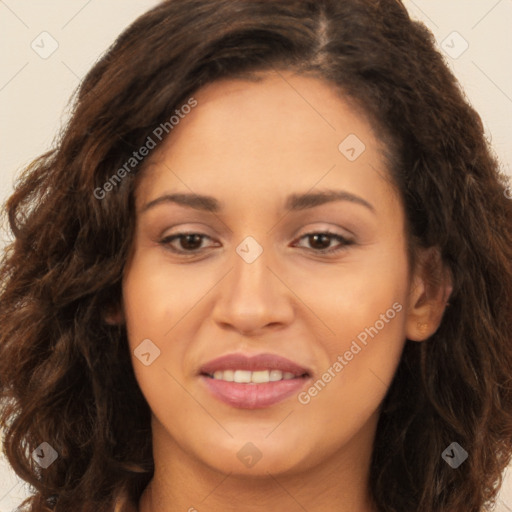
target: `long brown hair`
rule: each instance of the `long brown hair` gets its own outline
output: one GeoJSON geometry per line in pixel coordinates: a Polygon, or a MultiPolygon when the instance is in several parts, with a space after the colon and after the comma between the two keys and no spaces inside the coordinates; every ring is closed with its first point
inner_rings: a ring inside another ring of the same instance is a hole
{"type": "Polygon", "coordinates": [[[24,172],[4,208],[13,239],[0,264],[0,426],[5,429],[4,452],[13,469],[35,489],[25,506],[32,512],[111,511],[122,496],[136,500],[153,475],[150,411],[133,374],[125,329],[104,322],[105,311],[120,304],[123,268],[133,239],[135,179],[145,167],[138,164],[100,198],[95,194],[147,139],[156,127],[163,123],[203,85],[221,78],[249,76],[255,70],[288,69],[325,79],[367,114],[390,153],[390,175],[403,199],[409,228],[408,239],[411,248],[437,246],[453,277],[454,289],[440,327],[427,343],[406,343],[398,370],[383,403],[373,451],[370,479],[372,497],[381,512],[478,512],[496,498],[502,472],[512,458],[512,202],[506,196],[506,179],[486,142],[480,118],[465,99],[456,80],[438,52],[432,35],[422,24],[411,20],[398,0],[166,0],[134,22],[92,68],[77,91],[73,113],[55,148],[36,159],[24,172]],[[57,460],[44,470],[29,455],[44,441],[58,452],[57,460]],[[468,459],[455,470],[440,455],[454,441],[468,452],[468,459]]]}

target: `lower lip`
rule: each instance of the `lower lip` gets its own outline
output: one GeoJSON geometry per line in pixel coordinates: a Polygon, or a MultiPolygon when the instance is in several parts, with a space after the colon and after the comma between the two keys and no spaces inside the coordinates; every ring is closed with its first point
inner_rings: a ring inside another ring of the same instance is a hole
{"type": "Polygon", "coordinates": [[[255,409],[269,407],[282,401],[290,396],[298,393],[305,385],[309,378],[304,377],[259,384],[248,384],[225,381],[208,377],[203,375],[201,378],[211,393],[218,399],[225,403],[234,407],[246,409],[255,409]]]}

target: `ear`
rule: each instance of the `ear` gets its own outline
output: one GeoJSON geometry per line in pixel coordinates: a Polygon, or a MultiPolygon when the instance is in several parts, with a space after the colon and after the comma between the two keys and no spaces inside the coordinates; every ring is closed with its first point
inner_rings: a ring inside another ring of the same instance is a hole
{"type": "Polygon", "coordinates": [[[413,273],[408,303],[406,325],[406,338],[417,342],[426,340],[436,332],[440,324],[450,296],[453,290],[451,273],[442,260],[439,249],[435,247],[421,249],[413,273]]]}
{"type": "Polygon", "coordinates": [[[122,325],[125,321],[124,314],[123,310],[121,306],[111,306],[104,312],[103,317],[104,321],[109,325],[122,325]]]}

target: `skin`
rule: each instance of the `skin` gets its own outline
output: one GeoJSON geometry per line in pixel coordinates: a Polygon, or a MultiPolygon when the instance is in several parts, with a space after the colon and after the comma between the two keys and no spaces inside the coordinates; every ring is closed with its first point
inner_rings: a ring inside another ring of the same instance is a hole
{"type": "Polygon", "coordinates": [[[170,136],[148,157],[146,170],[136,189],[137,224],[134,242],[123,280],[123,307],[115,321],[126,322],[133,365],[138,383],[151,408],[155,475],[143,494],[137,507],[141,512],[210,511],[307,511],[376,512],[369,499],[368,472],[380,406],[397,368],[406,339],[422,342],[438,329],[450,285],[429,294],[421,265],[416,269],[408,268],[404,211],[400,198],[388,178],[380,143],[370,124],[325,81],[286,72],[261,74],[262,81],[223,80],[208,85],[193,94],[199,104],[173,130],[170,136]],[[307,404],[300,403],[296,394],[268,408],[252,410],[235,408],[212,396],[196,374],[200,365],[226,353],[278,354],[311,369],[314,377],[302,388],[307,391],[350,347],[357,335],[377,322],[397,302],[403,309],[382,328],[307,404]],[[285,210],[286,195],[327,189],[343,190],[365,200],[372,208],[347,200],[331,202],[300,211],[285,210]],[[144,211],[144,206],[163,195],[176,192],[205,194],[216,197],[223,207],[216,214],[164,201],[144,211]],[[162,352],[148,367],[142,364],[132,353],[144,339],[150,339],[162,352]],[[351,163],[337,147],[350,134],[356,134],[367,148],[351,163]],[[341,247],[335,237],[317,242],[304,234],[321,233],[327,229],[354,242],[335,254],[321,254],[320,249],[341,247]],[[248,264],[235,250],[250,235],[264,250],[254,262],[248,264]],[[262,457],[252,468],[245,465],[236,455],[248,441],[256,446],[262,457]],[[163,239],[180,231],[207,235],[189,245],[181,238],[164,244],[163,239]]]}

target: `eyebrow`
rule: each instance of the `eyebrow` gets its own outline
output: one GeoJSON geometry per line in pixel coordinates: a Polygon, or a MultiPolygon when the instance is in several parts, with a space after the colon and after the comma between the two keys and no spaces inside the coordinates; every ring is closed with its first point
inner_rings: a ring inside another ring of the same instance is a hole
{"type": "MultiPolygon", "coordinates": [[[[346,201],[364,206],[375,214],[375,209],[372,204],[360,197],[347,191],[337,190],[324,190],[317,192],[312,192],[297,194],[292,194],[287,197],[285,203],[285,209],[292,211],[299,211],[311,208],[335,201],[346,201]]],[[[219,213],[222,209],[221,204],[215,197],[191,193],[175,193],[173,194],[165,194],[145,204],[140,212],[143,213],[158,205],[172,203],[198,210],[219,213]]]]}

